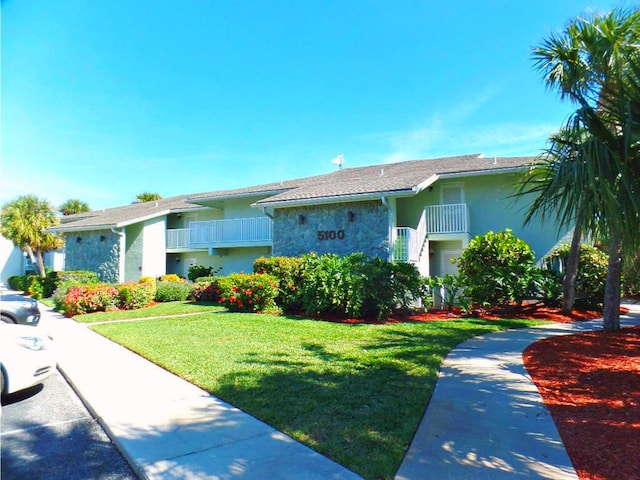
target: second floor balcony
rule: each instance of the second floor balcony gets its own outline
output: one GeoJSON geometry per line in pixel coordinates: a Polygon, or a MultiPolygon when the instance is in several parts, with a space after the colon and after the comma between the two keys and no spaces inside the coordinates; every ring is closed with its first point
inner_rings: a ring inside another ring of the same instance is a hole
{"type": "Polygon", "coordinates": [[[267,217],[253,217],[249,218],[243,218],[190,222],[188,228],[167,230],[167,250],[217,248],[251,246],[267,246],[272,244],[272,220],[267,217]]]}

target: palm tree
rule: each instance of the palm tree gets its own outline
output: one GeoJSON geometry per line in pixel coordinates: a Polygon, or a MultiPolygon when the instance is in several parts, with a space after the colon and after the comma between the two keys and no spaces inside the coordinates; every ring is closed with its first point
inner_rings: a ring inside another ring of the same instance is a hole
{"type": "Polygon", "coordinates": [[[620,329],[619,315],[622,249],[638,248],[640,241],[640,10],[617,10],[587,19],[579,18],[569,23],[560,35],[552,35],[534,50],[534,59],[549,88],[559,91],[562,99],[567,99],[576,105],[577,109],[560,132],[551,139],[551,146],[524,182],[520,193],[537,193],[541,196],[532,204],[530,215],[554,215],[560,224],[567,225],[573,222],[586,232],[607,240],[609,258],[604,303],[604,329],[610,331],[620,329]]]}
{"type": "Polygon", "coordinates": [[[91,211],[89,204],[78,199],[69,199],[59,206],[59,211],[65,216],[79,213],[83,213],[91,211]]]}
{"type": "Polygon", "coordinates": [[[33,195],[19,196],[16,200],[6,203],[2,208],[2,216],[0,224],[0,233],[26,252],[33,263],[38,265],[40,276],[45,277],[43,254],[63,247],[63,241],[52,233],[44,232],[45,229],[58,224],[58,218],[53,207],[45,200],[40,199],[33,195]]]}
{"type": "Polygon", "coordinates": [[[148,192],[144,192],[139,194],[138,194],[132,203],[134,204],[138,203],[142,203],[159,200],[163,198],[160,194],[156,193],[148,192]]]}

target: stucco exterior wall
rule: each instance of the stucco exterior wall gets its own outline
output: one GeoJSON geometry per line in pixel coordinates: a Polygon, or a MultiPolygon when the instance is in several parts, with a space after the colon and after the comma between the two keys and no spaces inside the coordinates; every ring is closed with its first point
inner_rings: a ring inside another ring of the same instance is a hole
{"type": "Polygon", "coordinates": [[[379,201],[343,203],[280,209],[275,210],[273,230],[273,256],[295,256],[314,251],[319,254],[330,253],[346,255],[356,252],[361,252],[370,257],[389,258],[389,210],[379,201]]]}
{"type": "Polygon", "coordinates": [[[162,218],[154,219],[146,221],[143,228],[143,246],[142,269],[139,275],[146,276],[158,277],[166,273],[166,221],[163,216],[162,218]]]}
{"type": "Polygon", "coordinates": [[[102,231],[80,232],[65,235],[65,270],[69,271],[80,270],[96,271],[101,281],[114,283],[119,281],[119,265],[120,247],[119,236],[109,230],[102,231]]]}
{"type": "Polygon", "coordinates": [[[416,227],[423,209],[427,205],[441,205],[441,187],[454,183],[462,185],[463,201],[469,207],[469,238],[484,234],[491,230],[495,232],[509,228],[519,237],[526,241],[535,252],[537,260],[546,255],[566,232],[558,234],[556,225],[550,223],[545,225],[536,220],[526,227],[521,223],[532,199],[524,197],[517,199],[513,197],[517,176],[514,174],[469,176],[463,179],[449,179],[438,181],[434,184],[432,190],[426,189],[415,197],[398,200],[398,226],[416,227]]]}

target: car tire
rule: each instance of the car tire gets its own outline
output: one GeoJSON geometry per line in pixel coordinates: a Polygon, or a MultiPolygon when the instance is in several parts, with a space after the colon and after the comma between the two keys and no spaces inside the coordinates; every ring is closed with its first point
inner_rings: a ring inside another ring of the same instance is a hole
{"type": "Polygon", "coordinates": [[[5,375],[2,366],[0,366],[0,396],[2,396],[4,395],[5,385],[5,375]]]}
{"type": "Polygon", "coordinates": [[[15,323],[12,318],[9,317],[5,315],[0,315],[0,321],[6,323],[10,324],[14,324],[15,323]]]}

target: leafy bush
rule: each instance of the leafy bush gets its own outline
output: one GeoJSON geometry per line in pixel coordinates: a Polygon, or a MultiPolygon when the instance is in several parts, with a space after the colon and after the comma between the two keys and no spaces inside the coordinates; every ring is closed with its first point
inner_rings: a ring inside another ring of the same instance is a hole
{"type": "Polygon", "coordinates": [[[640,295],[640,252],[639,254],[625,258],[623,273],[623,289],[625,294],[632,295],[640,295]]]}
{"type": "Polygon", "coordinates": [[[471,299],[466,295],[465,286],[461,275],[446,274],[442,277],[431,277],[428,281],[429,285],[433,291],[436,291],[441,298],[442,304],[446,309],[450,310],[455,306],[459,306],[463,308],[463,310],[471,310],[471,299]]]}
{"type": "MultiPolygon", "coordinates": [[[[576,284],[574,307],[581,309],[601,309],[604,301],[604,295],[607,271],[608,258],[606,253],[593,246],[583,244],[581,245],[576,284]]],[[[570,244],[563,244],[544,259],[546,265],[551,268],[562,265],[566,265],[568,259],[570,248],[570,244]]]]}
{"type": "Polygon", "coordinates": [[[27,276],[25,275],[16,275],[10,276],[7,280],[7,282],[11,288],[17,291],[25,292],[27,287],[26,288],[27,276]]]}
{"type": "Polygon", "coordinates": [[[27,294],[31,296],[35,299],[39,299],[43,298],[44,283],[44,279],[38,275],[27,275],[26,279],[25,284],[26,289],[23,291],[27,294]]]}
{"type": "Polygon", "coordinates": [[[192,285],[190,292],[187,298],[189,300],[193,300],[197,302],[218,302],[220,298],[220,291],[216,277],[200,277],[197,282],[192,285]]]}
{"type": "Polygon", "coordinates": [[[93,284],[91,285],[82,285],[70,288],[65,297],[65,312],[70,316],[100,311],[116,310],[118,299],[118,290],[110,284],[93,284]]]}
{"type": "Polygon", "coordinates": [[[153,293],[151,298],[153,299],[155,297],[156,287],[156,280],[154,277],[148,276],[143,276],[137,281],[141,284],[149,285],[151,288],[153,293]]]}
{"type": "Polygon", "coordinates": [[[363,253],[355,253],[344,257],[333,254],[322,255],[310,254],[302,257],[301,272],[301,280],[299,284],[301,306],[306,313],[320,315],[328,314],[358,318],[371,318],[386,319],[395,307],[407,308],[414,300],[425,297],[426,285],[415,268],[408,264],[393,264],[380,258],[368,259],[363,253]]]}
{"type": "Polygon", "coordinates": [[[191,281],[194,282],[201,278],[206,277],[210,277],[214,275],[219,272],[221,268],[214,269],[213,267],[209,266],[191,265],[188,270],[187,278],[191,281]]]}
{"type": "Polygon", "coordinates": [[[221,277],[218,281],[218,286],[220,293],[219,302],[232,312],[259,313],[276,313],[278,310],[275,301],[278,291],[278,280],[271,275],[256,273],[247,274],[241,273],[239,274],[232,274],[225,277],[221,277]]]}
{"type": "Polygon", "coordinates": [[[156,285],[155,301],[161,302],[182,301],[186,300],[190,292],[192,286],[182,281],[175,282],[173,281],[158,281],[156,285]]]}
{"type": "Polygon", "coordinates": [[[284,311],[291,312],[295,312],[301,310],[301,298],[299,286],[302,282],[302,269],[303,259],[300,257],[281,257],[261,257],[255,260],[253,268],[255,273],[261,273],[271,275],[278,279],[278,294],[276,298],[277,305],[284,311]]]}
{"type": "Polygon", "coordinates": [[[155,286],[148,283],[127,282],[127,283],[118,286],[118,307],[125,310],[129,310],[141,308],[148,306],[153,302],[156,291],[155,290],[155,286]]]}
{"type": "Polygon", "coordinates": [[[536,267],[534,266],[535,256],[529,245],[524,241],[516,237],[509,228],[501,232],[495,233],[491,231],[481,236],[477,236],[471,241],[459,260],[459,273],[465,287],[465,291],[472,303],[487,306],[505,305],[513,302],[520,305],[530,287],[536,267]]]}
{"type": "Polygon", "coordinates": [[[160,277],[160,282],[184,283],[185,283],[185,279],[178,276],[179,275],[173,274],[165,274],[160,277]]]}

